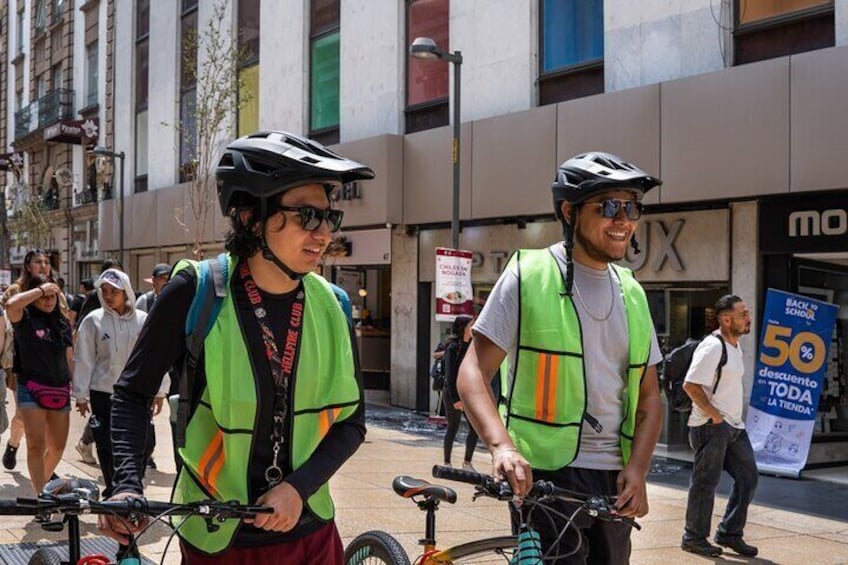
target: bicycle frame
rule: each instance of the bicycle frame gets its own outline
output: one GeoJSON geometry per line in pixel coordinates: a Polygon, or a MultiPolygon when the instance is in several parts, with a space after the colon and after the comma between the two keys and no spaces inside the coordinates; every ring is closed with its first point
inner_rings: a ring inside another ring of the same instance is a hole
{"type": "Polygon", "coordinates": [[[442,549],[436,548],[435,531],[436,518],[435,514],[440,502],[438,498],[429,497],[417,502],[418,507],[426,512],[425,525],[425,537],[418,542],[425,549],[422,556],[416,563],[426,565],[448,564],[459,558],[490,551],[497,553],[506,548],[513,548],[518,545],[517,536],[501,536],[481,539],[442,549]]]}

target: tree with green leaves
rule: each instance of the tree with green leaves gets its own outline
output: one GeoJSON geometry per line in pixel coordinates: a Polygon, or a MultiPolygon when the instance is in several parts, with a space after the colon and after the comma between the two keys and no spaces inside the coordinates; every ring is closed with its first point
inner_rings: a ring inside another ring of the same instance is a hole
{"type": "Polygon", "coordinates": [[[177,127],[180,140],[180,181],[189,183],[189,210],[194,223],[190,227],[185,220],[185,211],[179,210],[176,218],[191,236],[192,252],[196,258],[202,258],[205,232],[210,219],[209,212],[216,206],[215,167],[227,140],[233,137],[238,106],[248,102],[238,70],[245,57],[245,51],[239,48],[237,37],[231,32],[226,0],[219,0],[212,6],[208,17],[203,24],[202,31],[186,30],[182,39],[181,118],[177,127]]]}

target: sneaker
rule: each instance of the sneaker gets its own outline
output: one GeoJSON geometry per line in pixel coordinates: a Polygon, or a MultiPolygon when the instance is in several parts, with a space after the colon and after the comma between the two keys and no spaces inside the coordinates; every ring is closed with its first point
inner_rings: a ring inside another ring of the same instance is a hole
{"type": "Polygon", "coordinates": [[[97,462],[93,454],[92,444],[86,444],[80,441],[74,446],[79,455],[81,461],[87,464],[96,466],[97,462]]]}
{"type": "Polygon", "coordinates": [[[749,544],[745,543],[742,537],[725,538],[717,534],[714,539],[715,543],[719,545],[730,549],[741,556],[748,557],[755,557],[758,553],[758,548],[749,544]]]}
{"type": "Polygon", "coordinates": [[[13,470],[16,466],[16,455],[18,448],[13,446],[8,442],[2,459],[2,463],[6,470],[13,470]]]}
{"type": "Polygon", "coordinates": [[[701,539],[697,540],[684,540],[681,544],[681,549],[684,551],[695,554],[710,557],[718,557],[723,553],[722,549],[709,543],[706,539],[701,539]]]}
{"type": "Polygon", "coordinates": [[[474,467],[471,462],[465,461],[462,465],[463,470],[464,470],[477,473],[477,471],[474,467]]]}

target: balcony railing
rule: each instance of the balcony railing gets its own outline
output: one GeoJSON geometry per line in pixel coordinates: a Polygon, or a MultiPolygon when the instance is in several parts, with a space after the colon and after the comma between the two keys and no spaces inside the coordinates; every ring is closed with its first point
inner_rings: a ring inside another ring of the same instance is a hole
{"type": "Polygon", "coordinates": [[[74,91],[67,89],[55,89],[15,113],[15,135],[16,139],[24,136],[34,131],[63,119],[72,119],[74,115],[73,103],[74,91]]]}
{"type": "Polygon", "coordinates": [[[60,120],[73,118],[73,109],[74,91],[67,89],[57,89],[49,92],[39,99],[39,127],[43,127],[60,120]]]}

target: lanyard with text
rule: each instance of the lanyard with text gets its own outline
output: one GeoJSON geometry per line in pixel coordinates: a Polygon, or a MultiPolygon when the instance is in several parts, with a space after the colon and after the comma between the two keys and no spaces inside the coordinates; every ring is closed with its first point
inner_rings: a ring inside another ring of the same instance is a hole
{"type": "Polygon", "coordinates": [[[270,487],[276,486],[283,480],[283,474],[278,464],[278,454],[284,442],[284,428],[288,404],[288,388],[300,339],[305,296],[303,288],[298,288],[291,311],[284,349],[281,356],[276,344],[274,334],[267,320],[267,312],[263,306],[260,293],[252,277],[248,264],[244,261],[239,268],[239,274],[261,330],[263,342],[275,385],[274,416],[271,437],[273,444],[274,460],[264,473],[270,487]]]}

